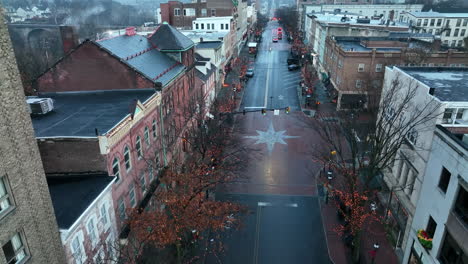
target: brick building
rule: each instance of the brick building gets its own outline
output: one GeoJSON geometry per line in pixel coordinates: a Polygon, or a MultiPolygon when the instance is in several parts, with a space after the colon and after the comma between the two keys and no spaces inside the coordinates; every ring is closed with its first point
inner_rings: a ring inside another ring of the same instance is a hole
{"type": "Polygon", "coordinates": [[[185,126],[182,108],[202,93],[195,86],[194,43],[168,24],[162,24],[148,37],[136,35],[131,28],[123,35],[95,42],[86,41],[37,79],[34,85],[39,97],[49,97],[55,100],[56,108],[52,113],[37,118],[33,120],[46,172],[63,175],[96,172],[104,173],[118,177],[112,189],[112,200],[119,230],[122,222],[126,218],[127,208],[137,207],[148,193],[149,186],[155,181],[158,171],[182,151],[179,137],[185,126]]]}
{"type": "MultiPolygon", "coordinates": [[[[323,66],[324,71],[322,75],[331,82],[328,87],[330,93],[337,102],[337,109],[347,109],[364,106],[368,103],[365,94],[372,93],[379,93],[381,88],[385,70],[385,66],[393,65],[414,66],[446,66],[453,67],[466,66],[468,63],[468,54],[454,50],[440,50],[440,42],[436,41],[429,43],[415,39],[418,35],[407,33],[395,33],[387,37],[379,38],[339,37],[331,38],[327,38],[323,66]]],[[[428,37],[423,34],[423,38],[428,37]]]]}
{"type": "Polygon", "coordinates": [[[27,108],[19,74],[5,22],[1,15],[0,28],[0,86],[0,145],[1,150],[0,155],[1,160],[0,167],[0,263],[38,263],[62,264],[65,260],[58,230],[43,168],[34,136],[30,118],[27,108]]]}
{"type": "Polygon", "coordinates": [[[206,1],[197,0],[196,2],[185,3],[178,1],[170,1],[166,3],[160,3],[160,11],[161,19],[160,23],[166,22],[175,27],[179,29],[191,29],[193,20],[200,17],[208,17],[212,16],[211,10],[208,10],[206,1]]]}
{"type": "Polygon", "coordinates": [[[396,23],[384,24],[382,20],[376,19],[363,18],[354,13],[332,13],[324,12],[322,13],[316,13],[308,14],[306,18],[305,35],[305,42],[316,55],[314,62],[314,66],[320,69],[324,61],[324,53],[327,37],[333,36],[338,37],[344,36],[353,37],[383,37],[387,36],[392,32],[408,32],[409,26],[403,23],[396,23]]]}

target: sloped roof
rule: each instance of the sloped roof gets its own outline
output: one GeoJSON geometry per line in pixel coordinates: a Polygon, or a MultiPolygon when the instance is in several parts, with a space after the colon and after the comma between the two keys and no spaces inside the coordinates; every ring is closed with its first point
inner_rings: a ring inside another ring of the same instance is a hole
{"type": "Polygon", "coordinates": [[[159,51],[157,46],[153,45],[146,37],[138,35],[129,36],[125,35],[121,35],[113,38],[106,39],[96,42],[96,44],[118,58],[124,63],[154,82],[161,82],[164,86],[180,73],[185,70],[185,66],[172,58],[159,51]]]}
{"type": "Polygon", "coordinates": [[[193,46],[194,44],[190,39],[170,25],[168,24],[161,24],[156,30],[149,38],[150,42],[154,45],[160,50],[164,51],[175,50],[181,51],[186,50],[193,46]]]}
{"type": "Polygon", "coordinates": [[[110,176],[106,173],[95,173],[83,175],[78,174],[74,175],[64,175],[51,177],[47,177],[47,181],[55,213],[56,218],[59,228],[64,229],[69,229],[95,200],[115,178],[114,176],[110,176]]]}
{"type": "Polygon", "coordinates": [[[95,130],[97,128],[100,135],[104,134],[116,125],[126,116],[130,113],[130,107],[134,99],[137,99],[143,103],[155,93],[155,89],[134,89],[130,90],[121,90],[94,92],[66,93],[44,94],[38,97],[51,98],[54,100],[54,110],[44,115],[31,117],[36,137],[96,137],[95,130]]]}
{"type": "Polygon", "coordinates": [[[205,61],[210,61],[210,59],[208,58],[203,57],[203,56],[198,53],[195,53],[195,57],[196,61],[203,61],[207,62],[205,61]]]}

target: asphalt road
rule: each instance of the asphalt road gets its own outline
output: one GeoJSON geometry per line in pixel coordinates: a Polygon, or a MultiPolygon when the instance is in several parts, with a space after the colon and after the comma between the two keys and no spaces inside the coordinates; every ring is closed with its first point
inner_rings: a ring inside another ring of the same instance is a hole
{"type": "Polygon", "coordinates": [[[263,34],[263,40],[260,44],[254,70],[254,76],[248,81],[241,106],[247,110],[265,108],[271,109],[276,108],[283,108],[290,106],[292,110],[299,110],[299,103],[296,88],[300,80],[300,70],[288,71],[287,59],[289,55],[290,46],[284,37],[276,43],[272,43],[272,31],[277,29],[280,25],[276,22],[272,21],[268,25],[263,34]]]}
{"type": "Polygon", "coordinates": [[[249,81],[243,97],[242,106],[249,110],[291,107],[292,113],[286,114],[283,109],[277,116],[271,110],[264,116],[259,112],[251,112],[236,117],[235,131],[242,139],[243,144],[249,148],[249,161],[244,172],[246,180],[226,186],[217,193],[217,199],[236,201],[247,206],[250,212],[243,219],[243,228],[229,233],[223,242],[227,250],[218,258],[209,257],[205,263],[264,264],[295,264],[316,263],[325,264],[330,263],[323,229],[314,177],[320,168],[313,162],[312,154],[320,143],[306,116],[299,109],[296,86],[300,80],[300,71],[288,72],[286,62],[289,51],[289,45],[284,39],[277,43],[271,43],[271,30],[278,27],[277,22],[270,22],[264,34],[255,66],[255,76],[249,81]]]}

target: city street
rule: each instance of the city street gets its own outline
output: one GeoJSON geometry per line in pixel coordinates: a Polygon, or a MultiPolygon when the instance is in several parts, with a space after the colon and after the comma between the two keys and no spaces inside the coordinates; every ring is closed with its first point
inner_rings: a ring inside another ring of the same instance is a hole
{"type": "MultiPolygon", "coordinates": [[[[289,52],[289,44],[284,38],[277,43],[272,43],[272,30],[278,27],[278,23],[271,21],[265,31],[255,65],[255,75],[248,82],[241,105],[240,110],[244,108],[248,111],[258,110],[262,108],[273,109],[281,109],[278,116],[269,110],[265,116],[258,111],[236,116],[235,131],[249,150],[249,162],[245,171],[246,179],[242,182],[230,184],[217,193],[217,199],[235,201],[247,206],[249,211],[240,230],[232,232],[224,240],[226,250],[220,257],[221,263],[330,263],[314,178],[319,168],[312,160],[312,152],[319,143],[318,137],[308,124],[308,118],[300,110],[296,87],[300,79],[300,70],[288,71],[286,62],[289,52]],[[287,106],[291,107],[291,113],[287,114],[284,109],[287,106]]],[[[219,263],[219,260],[211,256],[206,263],[219,263]]]]}

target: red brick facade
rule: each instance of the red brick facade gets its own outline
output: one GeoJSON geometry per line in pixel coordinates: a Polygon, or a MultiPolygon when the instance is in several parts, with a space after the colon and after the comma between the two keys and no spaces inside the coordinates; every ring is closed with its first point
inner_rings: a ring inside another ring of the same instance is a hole
{"type": "Polygon", "coordinates": [[[89,41],[83,43],[73,52],[64,58],[42,75],[34,82],[33,87],[36,92],[56,92],[79,91],[110,90],[130,89],[141,88],[150,88],[154,87],[154,83],[127,66],[107,52],[101,49],[96,45],[89,41]]]}
{"type": "Polygon", "coordinates": [[[391,41],[387,40],[377,41],[362,40],[360,45],[369,47],[368,51],[344,50],[333,38],[328,38],[326,44],[323,67],[328,73],[330,80],[334,87],[334,92],[337,97],[337,109],[344,109],[350,108],[341,101],[343,95],[350,94],[361,94],[364,92],[375,92],[379,93],[381,88],[385,70],[385,66],[395,65],[416,66],[463,66],[468,64],[468,54],[463,52],[458,52],[454,50],[442,51],[437,51],[436,47],[432,53],[418,52],[414,49],[408,48],[408,43],[403,41],[391,41]],[[389,48],[404,47],[400,50],[384,50],[372,49],[372,47],[384,47],[389,48]]]}

